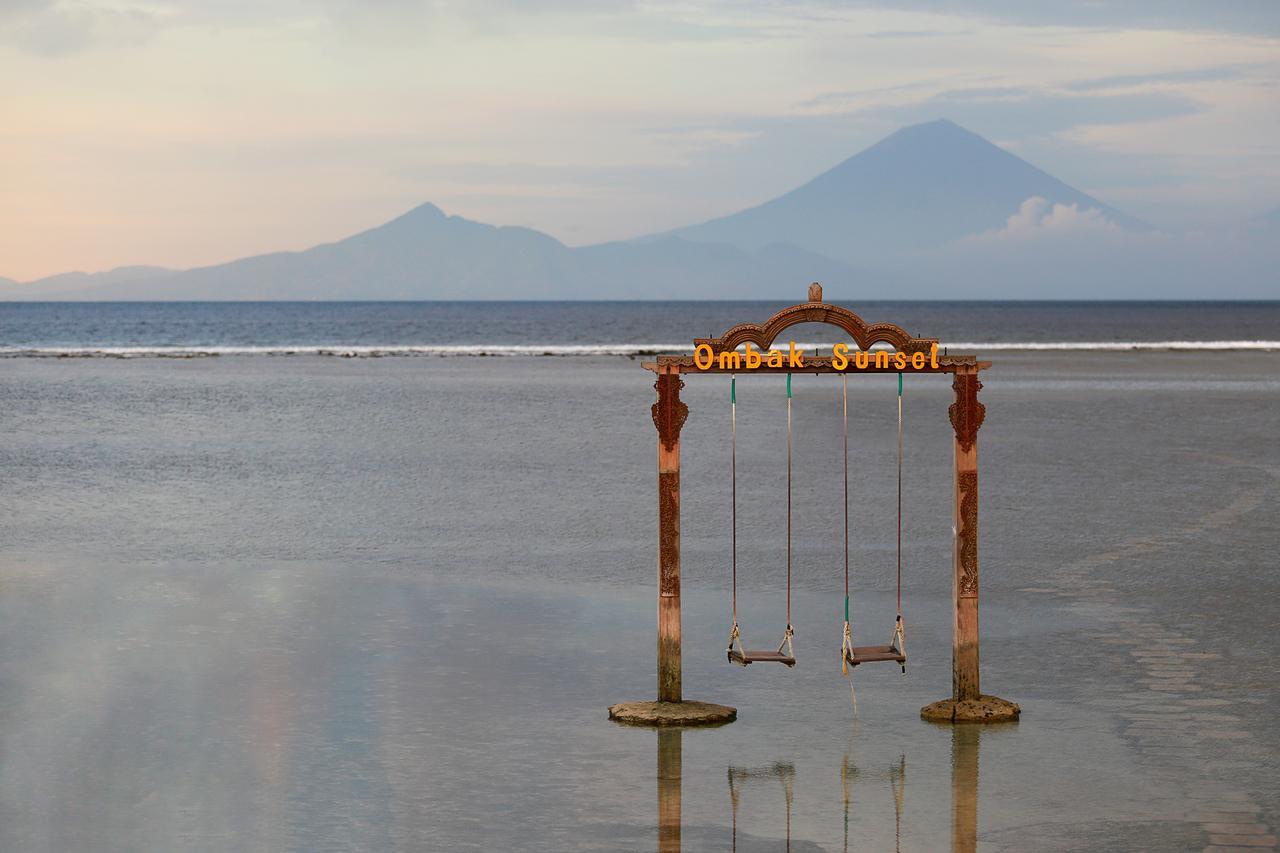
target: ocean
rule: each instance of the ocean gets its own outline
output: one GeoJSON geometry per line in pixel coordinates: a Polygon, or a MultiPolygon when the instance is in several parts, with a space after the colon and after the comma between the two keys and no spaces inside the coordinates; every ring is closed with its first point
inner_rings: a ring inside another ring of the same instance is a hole
{"type": "MultiPolygon", "coordinates": [[[[418,302],[0,303],[0,357],[69,356],[353,355],[358,356],[460,355],[638,355],[687,349],[692,338],[715,335],[748,317],[763,320],[789,302],[418,302]]],[[[935,338],[957,349],[1016,350],[1271,350],[1280,349],[1280,302],[970,302],[872,302],[856,303],[868,323],[886,318],[916,335],[935,338]]]]}
{"type": "MultiPolygon", "coordinates": [[[[681,457],[685,696],[737,706],[740,719],[721,729],[658,733],[610,723],[606,706],[654,695],[656,504],[652,378],[642,354],[681,347],[782,307],[764,303],[0,304],[0,650],[0,850],[49,851],[645,850],[659,847],[659,803],[679,802],[681,850],[1189,850],[1244,843],[1274,848],[1280,820],[1280,732],[1271,713],[1280,701],[1280,581],[1275,556],[1280,539],[1280,303],[847,303],[870,321],[888,320],[994,362],[982,377],[986,420],[980,432],[982,689],[1022,704],[1020,723],[980,729],[925,724],[919,707],[950,694],[951,390],[945,377],[906,377],[903,558],[909,670],[859,668],[856,714],[838,662],[843,601],[840,386],[833,377],[797,376],[794,385],[794,670],[730,666],[724,657],[729,621],[729,400],[725,377],[687,377],[681,457]]],[[[786,400],[782,376],[738,377],[739,618],[754,646],[780,636],[785,602],[786,400]]],[[[849,380],[853,622],[857,641],[887,642],[895,610],[896,381],[889,376],[849,380]]]]}

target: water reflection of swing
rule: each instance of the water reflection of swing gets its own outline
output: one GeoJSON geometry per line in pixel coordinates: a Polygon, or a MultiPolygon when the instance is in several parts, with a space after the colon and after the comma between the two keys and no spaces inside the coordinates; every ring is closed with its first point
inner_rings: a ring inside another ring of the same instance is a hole
{"type": "Polygon", "coordinates": [[[786,826],[785,832],[786,850],[791,850],[791,816],[794,794],[795,769],[793,764],[780,762],[765,767],[757,768],[743,768],[730,766],[726,769],[731,803],[731,850],[737,851],[737,817],[739,809],[741,791],[744,785],[753,780],[776,778],[781,782],[785,800],[786,826]]]}
{"type": "MultiPolygon", "coordinates": [[[[895,821],[895,852],[900,851],[901,831],[901,822],[905,793],[905,756],[900,754],[899,763],[889,765],[887,774],[883,774],[887,780],[893,797],[895,821]]],[[[857,767],[850,762],[848,750],[842,760],[840,769],[843,804],[843,850],[848,853],[849,847],[849,810],[851,799],[851,789],[859,774],[857,767]]]]}
{"type": "MultiPolygon", "coordinates": [[[[951,729],[951,849],[953,853],[971,853],[976,850],[980,727],[955,724],[951,729]]],[[[871,780],[876,786],[887,782],[894,804],[895,851],[900,850],[905,799],[905,754],[884,770],[864,774],[850,759],[850,750],[846,749],[839,768],[843,805],[843,851],[849,852],[849,818],[854,788],[871,780]]],[[[795,768],[792,763],[778,762],[758,768],[727,767],[727,775],[731,804],[732,851],[737,851],[737,820],[743,788],[750,782],[772,778],[781,784],[785,804],[786,850],[791,850],[791,818],[794,801],[795,768]]],[[[679,850],[679,807],[663,809],[660,790],[660,825],[667,825],[666,838],[675,838],[675,846],[659,847],[663,850],[679,850]]],[[[670,778],[670,773],[663,774],[660,752],[660,788],[663,778],[670,778]]]]}

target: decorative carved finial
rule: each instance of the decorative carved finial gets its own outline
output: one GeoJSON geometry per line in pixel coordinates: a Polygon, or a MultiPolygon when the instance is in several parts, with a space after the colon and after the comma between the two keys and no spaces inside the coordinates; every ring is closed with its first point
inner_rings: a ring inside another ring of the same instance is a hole
{"type": "Polygon", "coordinates": [[[688,406],[680,400],[679,392],[685,386],[678,373],[663,373],[658,376],[654,386],[658,394],[658,400],[651,407],[652,418],[664,448],[670,452],[679,440],[680,433],[688,413],[688,406]]]}
{"type": "Polygon", "coordinates": [[[823,296],[821,283],[814,282],[809,286],[808,297],[808,302],[819,303],[823,302],[823,296]]]}
{"type": "Polygon", "coordinates": [[[985,417],[985,406],[977,400],[977,395],[982,386],[976,373],[955,373],[953,380],[953,389],[955,393],[955,401],[949,408],[949,417],[954,429],[956,438],[962,450],[967,452],[972,449],[978,431],[985,417]]]}

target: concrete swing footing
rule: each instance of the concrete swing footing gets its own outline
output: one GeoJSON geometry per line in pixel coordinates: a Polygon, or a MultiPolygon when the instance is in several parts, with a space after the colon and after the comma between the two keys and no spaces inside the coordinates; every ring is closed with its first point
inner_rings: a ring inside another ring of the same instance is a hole
{"type": "Polygon", "coordinates": [[[963,723],[967,722],[982,723],[1013,722],[1019,719],[1021,710],[1018,704],[991,695],[981,695],[977,698],[963,700],[945,699],[930,704],[921,709],[920,716],[926,721],[940,723],[963,723]]]}
{"type": "Polygon", "coordinates": [[[643,726],[716,726],[736,720],[737,708],[698,701],[687,700],[678,702],[652,701],[625,702],[609,706],[609,718],[620,723],[643,726]]]}

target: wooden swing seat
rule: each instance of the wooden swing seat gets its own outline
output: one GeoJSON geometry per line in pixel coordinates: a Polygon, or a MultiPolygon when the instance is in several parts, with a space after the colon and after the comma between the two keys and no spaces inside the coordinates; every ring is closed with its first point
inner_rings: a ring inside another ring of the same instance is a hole
{"type": "Polygon", "coordinates": [[[852,666],[856,666],[862,663],[879,662],[893,662],[901,664],[906,664],[906,656],[892,644],[884,646],[872,646],[854,647],[845,654],[845,661],[852,666]]]}
{"type": "Polygon", "coordinates": [[[796,663],[795,657],[789,656],[778,650],[739,650],[735,648],[728,651],[728,661],[745,666],[755,662],[777,662],[789,667],[794,667],[796,663]]]}

